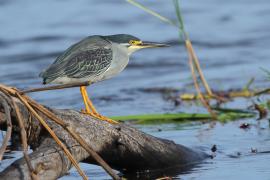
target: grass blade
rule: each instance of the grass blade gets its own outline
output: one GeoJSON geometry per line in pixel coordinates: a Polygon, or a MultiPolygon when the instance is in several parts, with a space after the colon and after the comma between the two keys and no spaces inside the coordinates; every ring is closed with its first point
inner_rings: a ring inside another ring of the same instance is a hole
{"type": "Polygon", "coordinates": [[[162,21],[174,26],[175,26],[179,28],[179,27],[176,23],[169,19],[159,14],[143,5],[133,0],[127,0],[127,2],[139,8],[152,15],[156,17],[162,21]]]}

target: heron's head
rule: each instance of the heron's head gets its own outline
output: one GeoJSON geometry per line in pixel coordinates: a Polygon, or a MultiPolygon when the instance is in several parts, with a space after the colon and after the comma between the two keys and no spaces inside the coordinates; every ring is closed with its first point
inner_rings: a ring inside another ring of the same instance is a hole
{"type": "Polygon", "coordinates": [[[118,34],[114,35],[106,36],[107,37],[105,38],[114,43],[116,43],[122,46],[127,48],[128,52],[129,55],[138,50],[145,48],[155,48],[164,47],[168,47],[168,45],[159,43],[144,41],[143,41],[136,37],[131,35],[125,34],[118,34]]]}

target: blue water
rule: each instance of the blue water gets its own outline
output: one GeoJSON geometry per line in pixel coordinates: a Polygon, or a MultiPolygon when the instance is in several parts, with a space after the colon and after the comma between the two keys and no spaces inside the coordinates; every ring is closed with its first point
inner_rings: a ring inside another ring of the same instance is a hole
{"type": "MultiPolygon", "coordinates": [[[[107,34],[126,33],[134,35],[144,40],[163,42],[171,44],[170,48],[147,50],[143,50],[133,55],[126,70],[113,79],[98,83],[88,88],[89,93],[98,110],[105,115],[119,115],[178,112],[206,112],[205,109],[190,103],[182,103],[181,106],[175,107],[173,102],[165,99],[160,92],[153,93],[144,91],[150,88],[163,88],[176,89],[181,93],[194,91],[184,46],[178,43],[178,34],[175,28],[160,21],[122,0],[113,1],[105,0],[95,0],[59,1],[53,0],[41,1],[27,0],[23,1],[15,0],[1,0],[0,5],[0,83],[23,88],[41,87],[41,80],[38,76],[39,72],[53,62],[57,56],[72,44],[89,35],[98,34],[107,34]]],[[[181,2],[186,28],[193,43],[206,77],[214,90],[240,89],[252,78],[256,78],[252,87],[262,88],[270,86],[261,67],[269,69],[270,24],[266,21],[270,18],[270,2],[266,0],[230,0],[224,1],[208,0],[200,1],[190,0],[181,2]]],[[[217,157],[190,171],[177,176],[184,179],[270,179],[270,172],[267,167],[269,163],[270,155],[266,153],[262,154],[250,154],[250,148],[256,148],[260,151],[268,151],[270,146],[269,122],[263,119],[260,123],[253,119],[249,119],[223,124],[218,124],[209,130],[209,124],[190,124],[182,125],[176,124],[144,126],[137,126],[142,130],[153,135],[173,140],[178,143],[189,146],[202,148],[205,152],[210,152],[211,145],[216,144],[218,148],[217,157]],[[239,125],[245,121],[255,125],[248,130],[239,129],[239,125]],[[240,157],[232,158],[231,154],[243,153],[240,157]],[[161,133],[156,129],[162,128],[161,133]]],[[[83,107],[78,88],[59,91],[42,92],[30,94],[33,98],[42,103],[57,108],[71,108],[79,110],[83,107]]],[[[170,18],[175,19],[174,8],[171,1],[158,0],[156,1],[140,1],[152,9],[170,18]]],[[[95,166],[81,164],[91,179],[105,179],[109,178],[103,170],[95,166]]],[[[247,107],[257,100],[239,99],[228,104],[227,107],[247,107]]],[[[63,179],[73,179],[79,176],[72,170],[70,175],[63,177],[63,179]]]]}

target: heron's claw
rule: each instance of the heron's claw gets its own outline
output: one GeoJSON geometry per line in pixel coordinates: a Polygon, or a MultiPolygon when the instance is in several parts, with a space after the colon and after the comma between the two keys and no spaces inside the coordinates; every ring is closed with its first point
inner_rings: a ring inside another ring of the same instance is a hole
{"type": "Polygon", "coordinates": [[[118,122],[114,120],[104,116],[100,114],[98,114],[91,112],[87,112],[87,111],[83,109],[80,111],[84,114],[86,114],[96,118],[100,120],[106,121],[112,124],[117,124],[118,122]]]}
{"type": "Polygon", "coordinates": [[[102,115],[101,114],[97,114],[96,117],[97,118],[101,120],[102,120],[106,121],[112,124],[117,124],[118,122],[112,119],[102,115]]]}
{"type": "Polygon", "coordinates": [[[85,86],[81,86],[80,88],[83,99],[85,105],[85,109],[82,109],[81,113],[87,114],[98,119],[106,121],[112,124],[115,124],[119,122],[113,120],[98,113],[93,104],[89,98],[87,94],[86,88],[85,86]]]}

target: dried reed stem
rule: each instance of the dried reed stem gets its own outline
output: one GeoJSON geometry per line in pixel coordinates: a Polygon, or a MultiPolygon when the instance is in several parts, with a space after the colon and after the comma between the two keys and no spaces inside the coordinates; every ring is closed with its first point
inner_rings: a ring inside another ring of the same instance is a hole
{"type": "Polygon", "coordinates": [[[36,173],[31,163],[30,159],[28,155],[28,150],[27,137],[24,124],[22,118],[21,114],[18,107],[13,98],[14,97],[11,97],[13,106],[14,107],[18,122],[20,129],[21,138],[23,150],[23,155],[26,161],[27,166],[30,172],[30,176],[32,180],[38,180],[37,171],[36,173]]]}
{"type": "Polygon", "coordinates": [[[188,46],[190,50],[191,56],[192,54],[192,59],[195,65],[197,72],[198,70],[199,76],[209,96],[213,96],[212,90],[211,89],[208,84],[202,71],[200,65],[198,58],[193,48],[191,41],[188,39],[184,42],[186,42],[186,46],[188,46]]]}
{"type": "Polygon", "coordinates": [[[11,119],[10,112],[8,104],[5,99],[1,96],[0,97],[4,109],[7,120],[6,119],[7,125],[7,129],[6,134],[3,140],[2,145],[0,149],[0,161],[1,161],[6,150],[9,139],[10,141],[12,130],[12,124],[11,119]]]}
{"type": "Polygon", "coordinates": [[[81,169],[79,165],[70,152],[67,148],[61,141],[54,132],[47,124],[31,106],[31,105],[28,104],[27,100],[25,100],[25,98],[18,93],[16,92],[17,97],[21,100],[21,101],[28,109],[37,119],[50,134],[56,142],[63,150],[66,155],[82,177],[83,177],[84,180],[86,180],[88,179],[84,172],[81,169]]]}
{"type": "Polygon", "coordinates": [[[197,80],[197,79],[194,67],[192,52],[190,48],[190,46],[189,46],[187,41],[184,42],[186,42],[186,46],[188,51],[189,59],[189,64],[192,76],[194,83],[195,88],[198,94],[198,96],[203,105],[207,108],[208,111],[211,115],[213,119],[217,119],[217,115],[214,113],[209,105],[202,94],[198,83],[197,80]]]}

